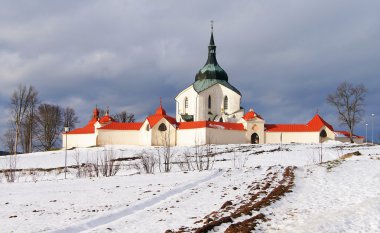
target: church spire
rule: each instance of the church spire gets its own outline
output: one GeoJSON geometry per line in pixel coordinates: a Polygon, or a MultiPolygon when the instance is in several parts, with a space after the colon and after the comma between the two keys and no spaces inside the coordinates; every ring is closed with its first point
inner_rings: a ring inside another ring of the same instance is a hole
{"type": "Polygon", "coordinates": [[[215,44],[213,34],[213,25],[214,21],[212,19],[211,21],[211,36],[209,46],[213,46],[216,47],[215,44]]]}
{"type": "Polygon", "coordinates": [[[216,46],[214,41],[213,30],[213,20],[211,20],[211,35],[209,44],[208,49],[208,59],[206,63],[207,66],[207,64],[218,65],[218,63],[216,57],[216,46]]]}
{"type": "Polygon", "coordinates": [[[228,83],[228,78],[227,74],[219,65],[216,58],[216,45],[215,45],[213,32],[214,28],[214,23],[215,22],[211,21],[211,34],[210,41],[208,47],[208,57],[205,65],[199,71],[196,75],[195,77],[195,81],[204,80],[206,79],[211,80],[218,80],[227,81],[228,83]]]}

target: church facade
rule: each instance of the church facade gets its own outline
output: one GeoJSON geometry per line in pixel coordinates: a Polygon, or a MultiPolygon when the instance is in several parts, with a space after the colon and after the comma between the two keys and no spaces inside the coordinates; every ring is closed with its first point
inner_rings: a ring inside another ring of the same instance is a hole
{"type": "MultiPolygon", "coordinates": [[[[93,116],[86,126],[71,131],[63,136],[63,147],[83,147],[109,145],[123,145],[160,146],[219,144],[236,144],[251,143],[255,144],[274,143],[318,143],[330,140],[349,141],[346,131],[337,131],[321,117],[317,114],[308,122],[304,124],[267,124],[264,119],[252,109],[246,112],[241,105],[242,94],[230,82],[227,74],[218,63],[216,57],[216,47],[212,31],[208,50],[208,56],[206,64],[196,74],[194,82],[182,91],[175,97],[176,105],[176,117],[168,116],[161,103],[154,114],[149,116],[142,122],[125,123],[117,122],[111,117],[108,110],[103,118],[99,116],[99,111],[96,107],[93,112],[93,116]]],[[[363,143],[363,137],[354,135],[354,140],[358,143],[363,143]]]]}

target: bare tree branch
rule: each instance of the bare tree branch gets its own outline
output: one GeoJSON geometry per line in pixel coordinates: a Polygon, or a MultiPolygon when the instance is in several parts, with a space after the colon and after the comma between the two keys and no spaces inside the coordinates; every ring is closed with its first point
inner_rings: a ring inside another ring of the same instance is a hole
{"type": "Polygon", "coordinates": [[[338,118],[342,125],[344,125],[348,127],[350,134],[350,142],[354,143],[352,135],[354,134],[354,129],[357,123],[361,121],[364,110],[364,106],[365,98],[367,91],[364,85],[360,84],[355,87],[352,83],[344,82],[338,86],[336,90],[333,94],[329,94],[326,99],[327,103],[333,106],[337,109],[338,113],[338,118]]]}

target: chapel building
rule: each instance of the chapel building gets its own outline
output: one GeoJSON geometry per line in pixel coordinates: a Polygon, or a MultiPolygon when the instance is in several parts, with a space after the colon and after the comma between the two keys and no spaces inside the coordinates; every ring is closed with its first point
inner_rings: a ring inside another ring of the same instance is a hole
{"type": "MultiPolygon", "coordinates": [[[[217,62],[213,30],[208,47],[208,57],[205,65],[196,73],[194,82],[175,97],[176,105],[176,117],[168,116],[161,103],[153,115],[148,116],[143,122],[126,123],[116,122],[110,115],[108,109],[105,115],[101,117],[96,107],[93,112],[93,116],[86,126],[71,131],[63,136],[63,147],[66,146],[67,137],[67,148],[111,145],[109,144],[120,145],[161,146],[219,144],[240,144],[251,143],[255,144],[274,143],[318,143],[330,140],[349,141],[348,132],[342,131],[337,131],[318,114],[314,115],[310,121],[304,124],[267,124],[264,119],[252,109],[246,112],[241,105],[242,94],[229,82],[229,78],[226,72],[217,62]]],[[[363,137],[354,135],[354,142],[363,143],[363,137]]]]}

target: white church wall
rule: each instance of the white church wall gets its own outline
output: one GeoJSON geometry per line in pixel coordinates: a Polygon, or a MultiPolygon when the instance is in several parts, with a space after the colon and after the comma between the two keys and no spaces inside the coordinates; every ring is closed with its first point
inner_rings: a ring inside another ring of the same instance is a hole
{"type": "Polygon", "coordinates": [[[139,145],[140,143],[139,139],[140,137],[140,131],[138,130],[107,130],[101,129],[100,131],[99,129],[98,140],[98,145],[102,146],[107,145],[139,145]]]}
{"type": "MultiPolygon", "coordinates": [[[[219,116],[224,112],[228,114],[239,111],[240,109],[240,102],[241,96],[236,93],[228,88],[220,84],[216,84],[211,87],[205,90],[199,94],[198,101],[198,106],[197,117],[198,121],[205,121],[209,119],[214,120],[215,116],[219,116]],[[228,109],[224,109],[224,99],[226,95],[228,99],[228,109]],[[211,109],[208,108],[208,99],[211,95],[211,109]],[[208,113],[211,112],[211,114],[208,113]]],[[[239,113],[241,114],[235,117],[241,117],[243,113],[239,113]]]]}
{"type": "MultiPolygon", "coordinates": [[[[67,134],[67,144],[67,148],[80,147],[85,147],[96,146],[97,144],[97,138],[96,134],[67,134]]],[[[64,133],[63,135],[62,141],[63,145],[63,149],[64,148],[66,147],[66,136],[64,133]]]]}
{"type": "Polygon", "coordinates": [[[190,115],[196,115],[197,97],[197,93],[194,89],[192,85],[191,85],[180,93],[179,93],[175,99],[176,101],[176,121],[179,122],[181,121],[181,114],[185,114],[186,113],[190,115]],[[188,108],[185,108],[185,100],[186,96],[188,100],[188,108]]]}

